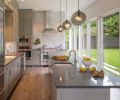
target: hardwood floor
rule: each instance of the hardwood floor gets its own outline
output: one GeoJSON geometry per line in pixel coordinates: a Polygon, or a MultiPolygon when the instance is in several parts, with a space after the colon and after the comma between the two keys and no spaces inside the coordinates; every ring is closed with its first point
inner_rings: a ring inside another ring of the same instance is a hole
{"type": "Polygon", "coordinates": [[[11,97],[8,99],[13,100],[55,100],[54,87],[52,81],[52,79],[49,68],[47,67],[30,67],[32,68],[28,68],[25,73],[19,84],[17,86],[11,97]]]}

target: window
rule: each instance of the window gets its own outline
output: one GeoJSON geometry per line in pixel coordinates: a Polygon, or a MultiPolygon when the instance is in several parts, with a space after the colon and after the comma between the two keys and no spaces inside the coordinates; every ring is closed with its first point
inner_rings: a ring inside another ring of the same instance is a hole
{"type": "Polygon", "coordinates": [[[106,66],[114,70],[119,71],[120,71],[120,55],[119,40],[119,33],[120,35],[119,30],[119,23],[120,21],[119,16],[119,12],[103,17],[103,30],[104,34],[103,32],[104,36],[103,39],[105,40],[103,41],[104,47],[104,62],[105,66],[106,66]]]}
{"type": "Polygon", "coordinates": [[[65,32],[65,45],[66,49],[69,49],[69,31],[67,29],[65,32]]]}
{"type": "Polygon", "coordinates": [[[75,35],[75,39],[74,37],[76,44],[75,46],[76,48],[75,47],[77,55],[79,55],[79,26],[76,26],[75,29],[75,34],[74,32],[75,35]]]}
{"type": "Polygon", "coordinates": [[[91,56],[94,64],[98,63],[97,62],[97,38],[96,25],[96,20],[93,20],[90,22],[91,26],[91,56]]]}
{"type": "Polygon", "coordinates": [[[79,27],[76,27],[77,32],[76,30],[77,34],[76,32],[77,36],[77,40],[76,38],[77,42],[77,50],[79,50],[79,27]]]}
{"type": "Polygon", "coordinates": [[[83,42],[82,40],[83,46],[83,55],[86,55],[87,53],[87,26],[85,22],[83,25],[82,23],[82,29],[83,33],[82,31],[83,35],[83,42]]]}

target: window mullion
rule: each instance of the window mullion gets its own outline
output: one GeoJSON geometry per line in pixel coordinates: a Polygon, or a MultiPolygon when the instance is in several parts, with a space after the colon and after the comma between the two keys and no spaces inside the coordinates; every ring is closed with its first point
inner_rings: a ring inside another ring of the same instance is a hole
{"type": "Polygon", "coordinates": [[[72,48],[72,29],[70,29],[69,32],[69,50],[72,50],[73,46],[72,48]]]}
{"type": "Polygon", "coordinates": [[[74,25],[74,50],[77,50],[77,29],[74,25]]]}
{"type": "Polygon", "coordinates": [[[90,22],[87,22],[87,56],[91,57],[91,26],[90,22]]]}
{"type": "Polygon", "coordinates": [[[79,55],[82,56],[83,54],[83,48],[81,47],[83,47],[82,43],[83,45],[83,40],[82,36],[83,36],[82,26],[83,25],[79,26],[79,55]]]}

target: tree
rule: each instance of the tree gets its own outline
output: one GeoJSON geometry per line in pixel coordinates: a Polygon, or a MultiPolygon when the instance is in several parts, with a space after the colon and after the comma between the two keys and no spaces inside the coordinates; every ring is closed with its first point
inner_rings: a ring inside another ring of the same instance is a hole
{"type": "Polygon", "coordinates": [[[91,34],[92,36],[96,36],[97,35],[96,28],[96,20],[92,20],[94,21],[91,21],[91,34]]]}
{"type": "Polygon", "coordinates": [[[104,32],[104,36],[111,37],[109,36],[114,36],[115,37],[119,36],[119,13],[117,13],[119,12],[115,13],[111,15],[107,16],[103,18],[104,32]]]}

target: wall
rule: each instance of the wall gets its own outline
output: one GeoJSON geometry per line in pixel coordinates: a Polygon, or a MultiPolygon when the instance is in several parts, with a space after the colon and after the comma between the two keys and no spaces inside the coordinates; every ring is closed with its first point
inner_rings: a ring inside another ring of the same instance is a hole
{"type": "MultiPolygon", "coordinates": [[[[64,31],[63,33],[56,32],[58,31],[54,32],[51,32],[43,33],[43,31],[46,27],[46,17],[45,13],[46,15],[45,11],[34,11],[33,16],[33,36],[32,34],[33,44],[35,40],[37,38],[39,38],[41,42],[41,44],[36,46],[34,45],[33,45],[33,49],[38,48],[43,46],[41,45],[46,45],[46,48],[52,48],[62,45],[63,49],[65,45],[65,35],[64,31]]],[[[26,64],[28,65],[32,65],[32,64],[36,66],[39,66],[40,64],[40,51],[38,50],[34,51],[32,53],[32,59],[27,61],[26,64]]],[[[59,17],[60,19],[59,14],[59,12],[54,12],[53,17],[50,21],[50,23],[55,30],[60,23],[59,20],[60,20],[59,17]]],[[[50,57],[56,54],[55,52],[50,52],[50,57]]],[[[65,18],[65,15],[63,13],[62,18],[62,22],[65,18]]],[[[59,54],[58,52],[60,51],[58,51],[57,54],[59,54]]],[[[64,52],[63,50],[62,54],[64,52]]]]}
{"type": "MultiPolygon", "coordinates": [[[[40,38],[41,42],[41,45],[46,45],[47,48],[52,48],[62,45],[63,49],[64,48],[65,42],[65,36],[64,32],[62,33],[58,33],[57,31],[55,32],[50,32],[44,33],[43,31],[46,27],[46,17],[45,13],[46,15],[45,11],[35,11],[33,17],[34,15],[33,24],[33,42],[34,42],[36,38],[40,38]],[[59,39],[59,43],[58,41],[59,39]]],[[[55,29],[57,29],[57,26],[60,24],[59,19],[60,21],[59,12],[53,12],[53,14],[49,16],[51,16],[53,17],[48,20],[52,28],[53,27],[55,29]]],[[[63,12],[62,15],[62,22],[65,18],[65,16],[63,12]]]]}
{"type": "MultiPolygon", "coordinates": [[[[44,30],[45,26],[45,12],[43,11],[35,11],[33,15],[33,36],[32,34],[33,38],[32,37],[33,41],[34,42],[36,38],[40,38],[41,41],[42,37],[42,31],[44,30]]],[[[41,42],[42,44],[42,41],[41,42]]],[[[34,47],[35,47],[35,46],[34,45],[34,47]]]]}
{"type": "Polygon", "coordinates": [[[17,49],[16,45],[18,45],[14,42],[6,42],[5,45],[5,54],[10,54],[8,53],[16,52],[16,47],[17,49]]]}
{"type": "Polygon", "coordinates": [[[88,19],[89,19],[100,16],[101,15],[112,10],[117,8],[120,7],[120,0],[96,0],[96,2],[95,2],[86,8],[84,11],[86,14],[88,19]]]}

